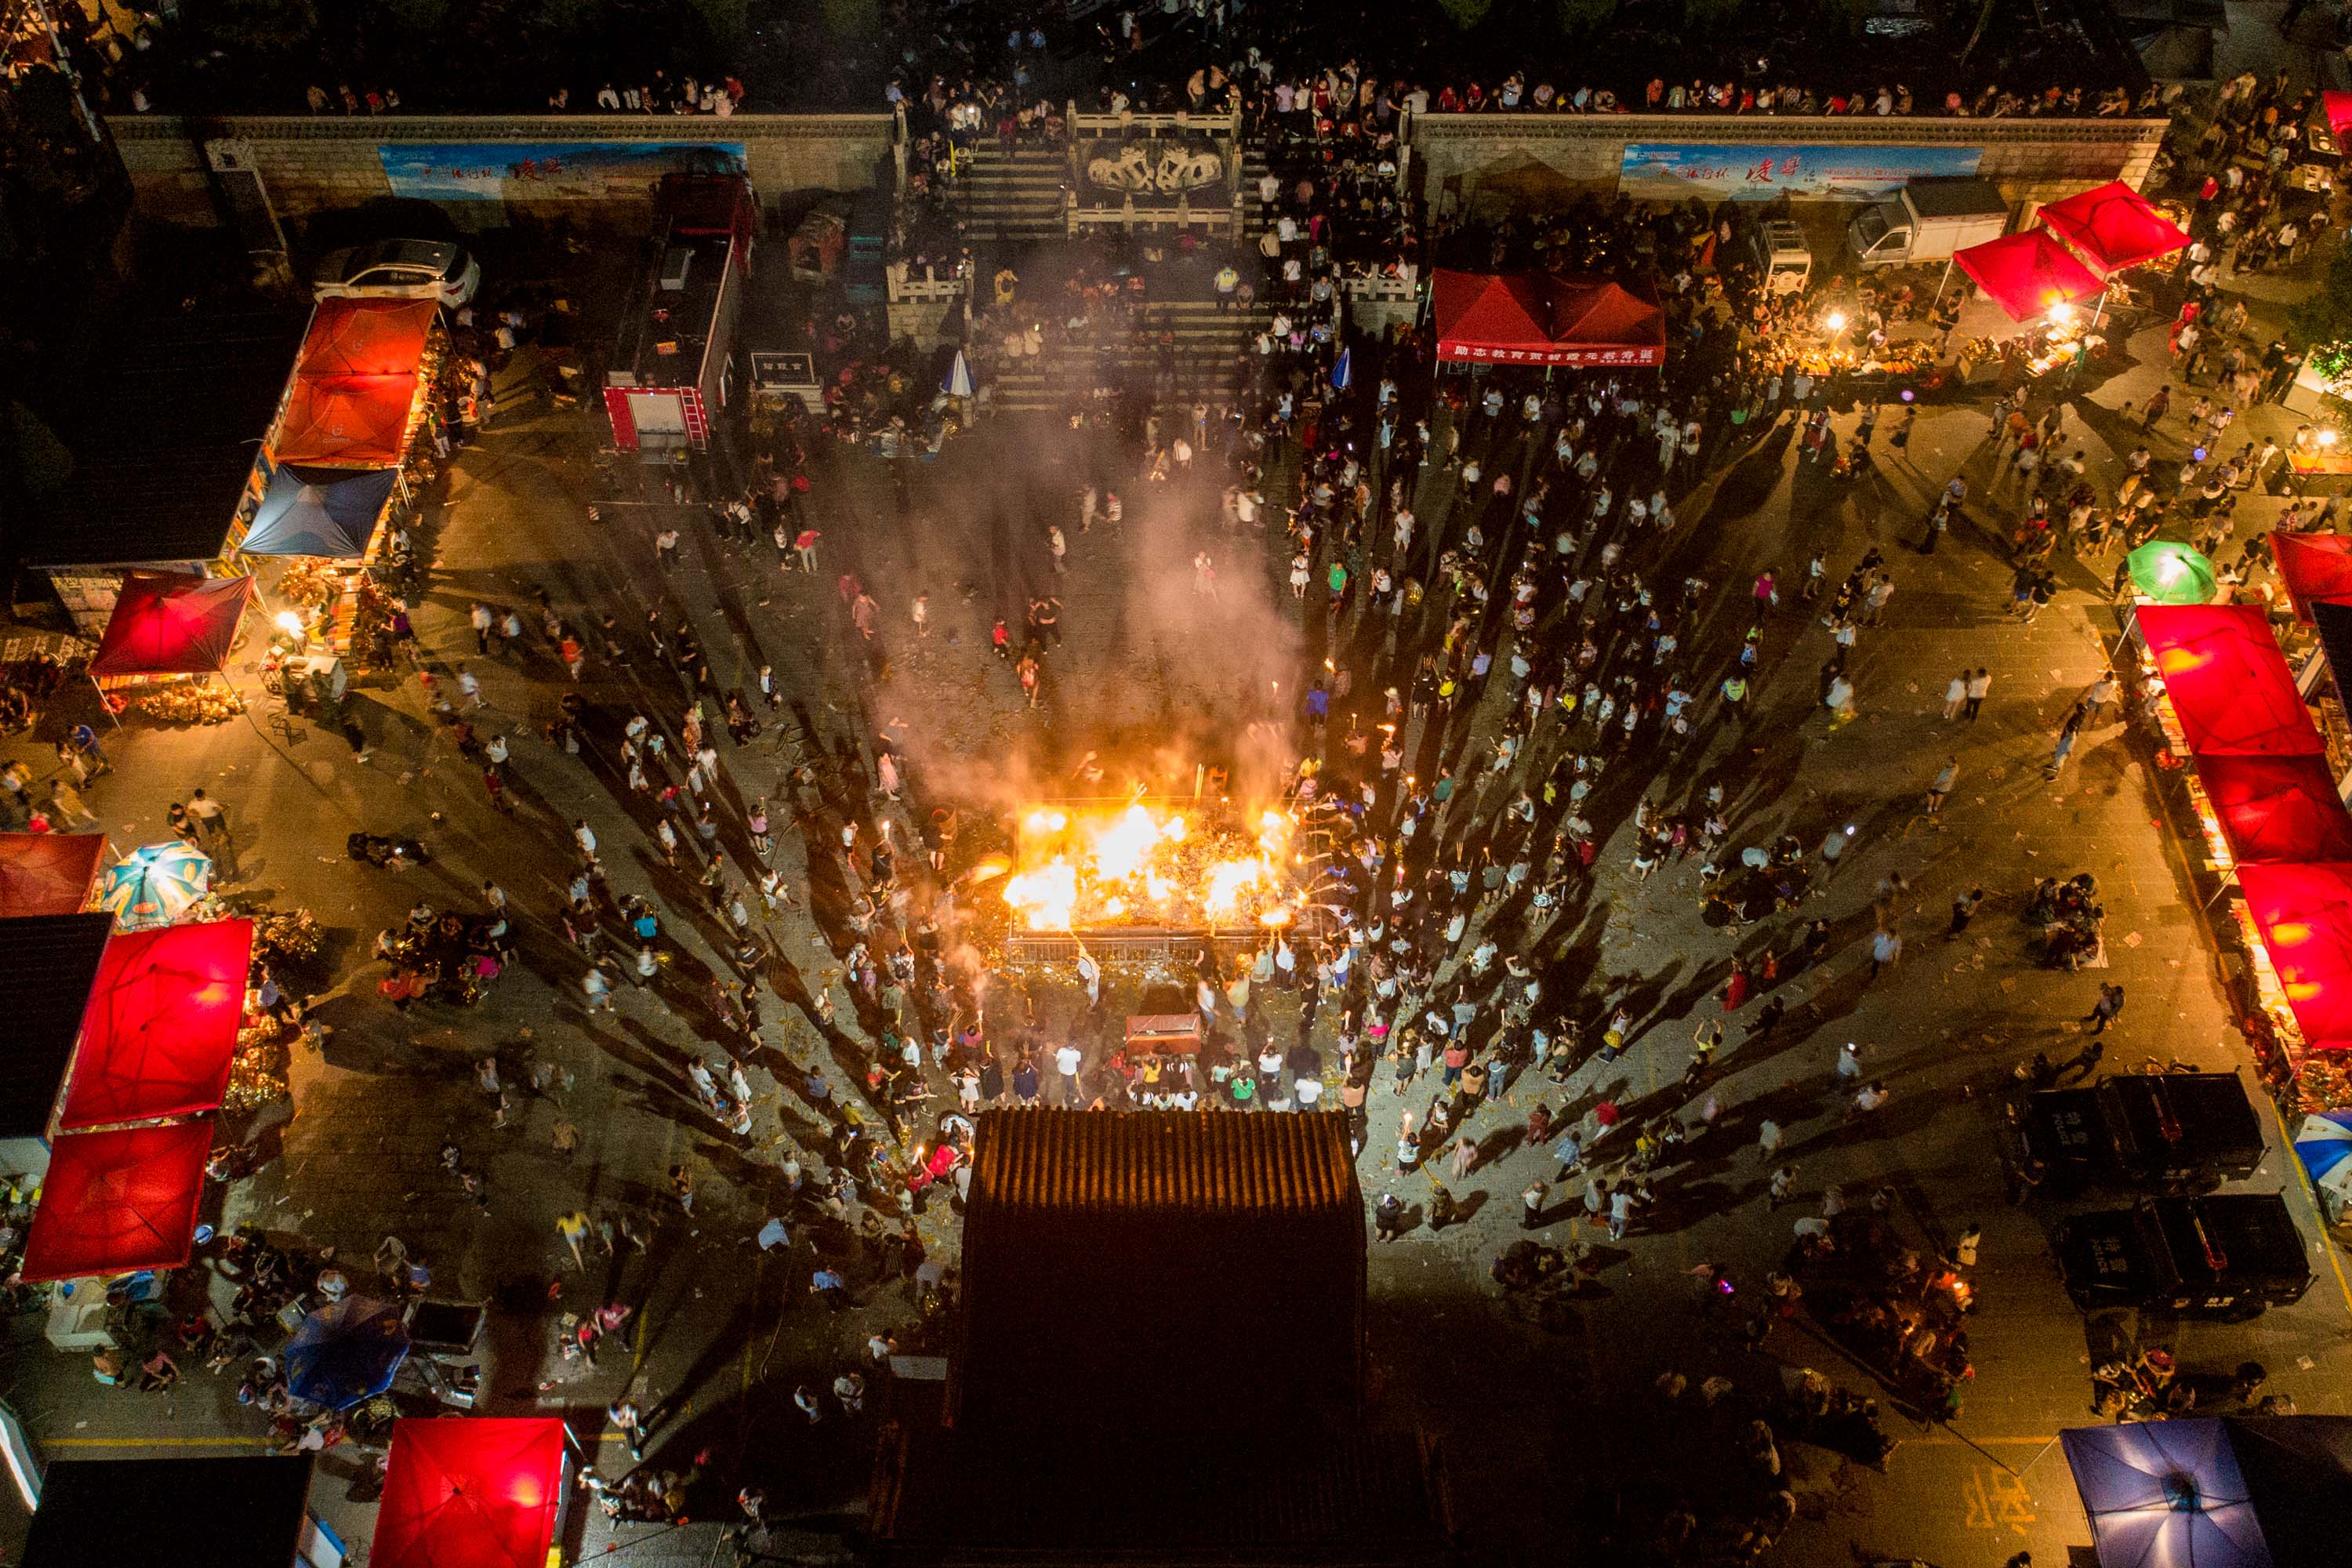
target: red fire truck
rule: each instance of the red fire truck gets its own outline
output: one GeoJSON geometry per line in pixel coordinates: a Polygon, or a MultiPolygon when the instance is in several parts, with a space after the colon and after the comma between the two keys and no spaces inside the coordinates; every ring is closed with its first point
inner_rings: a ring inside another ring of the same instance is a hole
{"type": "Polygon", "coordinates": [[[653,454],[709,447],[711,426],[740,390],[732,343],[750,272],[758,211],[750,181],[741,174],[671,174],[662,179],[657,205],[658,250],[648,276],[640,285],[625,315],[605,379],[604,401],[616,448],[653,454]]]}

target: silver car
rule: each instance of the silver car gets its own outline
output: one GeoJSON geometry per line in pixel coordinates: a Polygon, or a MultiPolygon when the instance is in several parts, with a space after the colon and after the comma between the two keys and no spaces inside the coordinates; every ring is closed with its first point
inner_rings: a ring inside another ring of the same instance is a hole
{"type": "Polygon", "coordinates": [[[481,275],[478,264],[466,249],[452,243],[417,240],[386,240],[330,253],[318,267],[313,286],[315,298],[353,297],[433,298],[451,309],[465,305],[475,294],[481,275]]]}

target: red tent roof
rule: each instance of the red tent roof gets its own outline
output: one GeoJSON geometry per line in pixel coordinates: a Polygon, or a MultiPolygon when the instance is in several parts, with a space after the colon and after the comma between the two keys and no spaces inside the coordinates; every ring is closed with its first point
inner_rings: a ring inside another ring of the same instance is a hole
{"type": "Polygon", "coordinates": [[[2306,625],[2314,623],[2309,605],[2317,601],[2352,601],[2352,536],[2328,533],[2305,533],[2273,531],[2270,536],[2277,566],[2298,620],[2306,625]]]}
{"type": "Polygon", "coordinates": [[[254,922],[239,919],[118,934],[110,942],[94,984],[58,1126],[68,1130],[193,1113],[216,1108],[223,1100],[242,1016],[254,922]]]}
{"type": "Polygon", "coordinates": [[[2197,773],[2239,865],[2298,863],[2313,861],[2352,861],[2352,815],[2345,809],[2324,756],[2231,756],[2216,755],[2199,760],[2197,773]]]}
{"type": "Polygon", "coordinates": [[[132,572],[125,574],[116,605],[89,668],[93,676],[215,673],[225,664],[254,584],[251,576],[212,578],[183,574],[132,572]]]}
{"type": "Polygon", "coordinates": [[[278,464],[379,469],[398,465],[419,378],[412,374],[302,376],[295,380],[270,452],[278,464]]]}
{"type": "Polygon", "coordinates": [[[2352,863],[2331,862],[2301,865],[2246,866],[2240,868],[2241,887],[2295,1019],[2311,1047],[2352,1047],[2352,863]]]}
{"type": "Polygon", "coordinates": [[[371,1557],[375,1568],[544,1568],[563,1489],[564,1423],[553,1418],[401,1418],[394,1426],[371,1557]]]}
{"type": "Polygon", "coordinates": [[[2340,142],[2352,125],[2352,92],[2327,90],[2320,95],[2332,134],[2340,142]]]}
{"type": "Polygon", "coordinates": [[[180,1265],[188,1259],[213,1133],[210,1122],[198,1121],[59,1137],[55,1142],[26,1243],[22,1277],[30,1283],[180,1265]]]}
{"type": "Polygon", "coordinates": [[[297,377],[327,376],[413,375],[417,372],[438,307],[434,300],[333,298],[319,302],[293,372],[297,377]]]}
{"type": "Polygon", "coordinates": [[[1955,252],[1952,259],[2016,321],[2042,313],[2057,303],[2083,299],[2100,291],[2100,280],[2045,231],[2037,230],[2003,237],[1955,252]]]}
{"type": "Polygon", "coordinates": [[[2211,755],[2317,755],[2325,746],[2258,605],[2144,606],[2137,610],[2137,623],[2167,688],[2193,753],[2201,760],[2211,755]]]}
{"type": "Polygon", "coordinates": [[[108,846],[103,833],[0,833],[0,919],[77,913],[85,908],[108,846]]]}
{"type": "Polygon", "coordinates": [[[1433,279],[1433,305],[1441,360],[1457,363],[1498,363],[1556,365],[1655,365],[1663,363],[1665,342],[1664,316],[1655,299],[1603,280],[1558,278],[1545,273],[1495,275],[1437,269],[1433,279]]]}
{"type": "Polygon", "coordinates": [[[2146,198],[2119,180],[2041,208],[2041,221],[2061,237],[2097,272],[2109,273],[2186,248],[2190,237],[2163,216],[2146,198]]]}

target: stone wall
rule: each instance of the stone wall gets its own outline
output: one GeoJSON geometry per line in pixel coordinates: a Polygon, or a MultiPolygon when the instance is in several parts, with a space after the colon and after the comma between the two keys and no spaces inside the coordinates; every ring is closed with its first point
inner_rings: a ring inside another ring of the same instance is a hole
{"type": "Polygon", "coordinates": [[[1634,143],[1855,145],[1905,147],[1975,147],[1983,153],[1979,174],[1998,184],[2014,207],[2048,202],[2119,177],[2136,188],[2145,180],[2168,126],[2165,121],[1678,115],[1430,114],[1415,117],[1410,128],[1412,166],[1433,211],[1537,205],[1549,198],[1616,192],[1624,148],[1634,143]]]}
{"type": "MultiPolygon", "coordinates": [[[[760,199],[770,207],[795,190],[853,191],[889,182],[892,118],[886,114],[790,115],[671,118],[575,113],[559,116],[343,117],[231,117],[200,120],[152,116],[114,117],[109,121],[134,188],[134,212],[152,222],[207,226],[222,221],[207,178],[203,144],[226,140],[247,149],[278,216],[296,224],[320,211],[353,207],[394,195],[378,151],[383,144],[598,142],[674,144],[742,143],[760,199]]],[[[478,229],[524,218],[564,218],[585,226],[628,226],[643,216],[625,202],[554,199],[443,203],[458,226],[478,229]]]]}

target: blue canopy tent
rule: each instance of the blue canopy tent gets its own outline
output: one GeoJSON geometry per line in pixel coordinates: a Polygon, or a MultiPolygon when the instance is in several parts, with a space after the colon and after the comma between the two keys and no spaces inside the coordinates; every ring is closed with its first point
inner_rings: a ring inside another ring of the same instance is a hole
{"type": "Polygon", "coordinates": [[[399,1307],[379,1300],[350,1296],[310,1312],[289,1342],[283,1356],[289,1389],[295,1397],[332,1409],[341,1409],[385,1391],[411,1346],[399,1307]]]}
{"type": "Polygon", "coordinates": [[[2061,1441],[2095,1534],[2095,1551],[2104,1568],[2274,1568],[2228,1433],[2220,1419],[2186,1419],[2063,1431],[2061,1441]]]}
{"type": "Polygon", "coordinates": [[[245,553],[267,556],[307,555],[355,560],[364,552],[399,474],[395,468],[352,471],[288,465],[276,471],[241,548],[245,553]]]}
{"type": "Polygon", "coordinates": [[[2335,1568],[2344,1562],[2341,1522],[2352,1510],[2352,1418],[2327,1416],[2232,1416],[2063,1430],[2060,1437],[2095,1536],[2100,1568],[2335,1568]]]}

